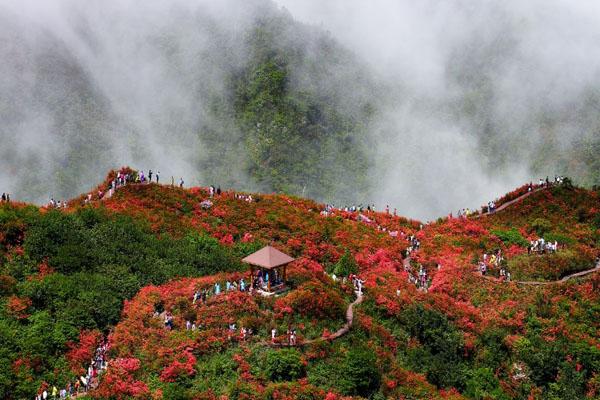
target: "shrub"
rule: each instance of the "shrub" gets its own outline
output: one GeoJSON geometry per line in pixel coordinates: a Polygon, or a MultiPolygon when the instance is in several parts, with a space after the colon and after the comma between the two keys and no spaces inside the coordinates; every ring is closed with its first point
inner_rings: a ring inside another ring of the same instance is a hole
{"type": "Polygon", "coordinates": [[[560,244],[569,245],[575,244],[575,240],[572,238],[563,234],[550,232],[545,235],[544,238],[546,242],[552,242],[556,241],[560,244]]]}
{"type": "Polygon", "coordinates": [[[410,358],[414,368],[419,371],[425,373],[429,381],[439,387],[447,388],[452,387],[463,389],[465,378],[464,374],[465,366],[463,336],[459,330],[449,321],[445,315],[434,309],[429,309],[420,304],[404,310],[400,317],[400,321],[407,329],[410,334],[418,340],[421,345],[411,351],[410,358]]]}
{"type": "Polygon", "coordinates": [[[596,229],[600,229],[600,212],[599,212],[597,213],[596,213],[593,219],[593,225],[596,229]]]}
{"type": "Polygon", "coordinates": [[[339,386],[342,392],[347,395],[355,395],[368,398],[374,392],[378,389],[381,381],[381,373],[376,363],[376,354],[367,347],[357,347],[350,348],[340,369],[340,377],[339,386]]]}
{"type": "Polygon", "coordinates": [[[267,352],[265,370],[268,378],[273,381],[289,381],[301,378],[304,374],[304,366],[302,362],[300,353],[295,348],[289,348],[276,351],[267,352]]]}
{"type": "Polygon", "coordinates": [[[358,273],[358,265],[356,261],[350,252],[347,249],[344,254],[335,265],[333,271],[338,276],[347,276],[353,273],[358,273]]]}
{"type": "Polygon", "coordinates": [[[551,222],[545,219],[541,218],[537,218],[531,223],[531,227],[532,231],[536,232],[538,236],[542,237],[551,230],[552,226],[551,222]]]}
{"type": "Polygon", "coordinates": [[[528,247],[529,243],[521,234],[517,229],[513,228],[509,230],[492,230],[491,233],[498,237],[502,241],[506,244],[512,244],[517,245],[523,247],[528,247]]]}
{"type": "Polygon", "coordinates": [[[469,373],[469,378],[466,383],[466,388],[464,394],[470,398],[480,400],[501,400],[508,399],[508,395],[504,394],[500,387],[498,379],[490,368],[479,368],[469,373]]]}

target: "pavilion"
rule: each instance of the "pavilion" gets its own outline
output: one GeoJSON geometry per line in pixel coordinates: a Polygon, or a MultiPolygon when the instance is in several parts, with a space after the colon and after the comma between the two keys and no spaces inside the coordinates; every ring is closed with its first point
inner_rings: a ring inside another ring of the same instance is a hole
{"type": "Polygon", "coordinates": [[[250,284],[269,295],[286,290],[287,265],[295,259],[271,246],[267,246],[241,260],[244,262],[250,264],[250,284]]]}

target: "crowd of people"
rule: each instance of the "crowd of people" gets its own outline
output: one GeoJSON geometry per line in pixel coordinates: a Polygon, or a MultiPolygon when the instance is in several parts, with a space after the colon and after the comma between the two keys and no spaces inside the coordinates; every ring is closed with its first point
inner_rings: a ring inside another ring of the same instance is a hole
{"type": "Polygon", "coordinates": [[[234,196],[234,198],[240,200],[245,201],[249,203],[251,203],[255,200],[252,195],[240,194],[236,193],[234,196]]]}
{"type": "Polygon", "coordinates": [[[409,244],[409,245],[406,250],[406,254],[407,256],[411,254],[412,252],[417,251],[420,247],[421,243],[419,239],[414,235],[410,235],[406,238],[409,244]]]}
{"type": "Polygon", "coordinates": [[[511,281],[511,276],[510,272],[506,269],[504,256],[501,249],[499,249],[491,254],[484,253],[481,259],[478,263],[477,268],[478,272],[480,272],[482,276],[486,276],[491,268],[498,269],[500,278],[506,281],[511,281]]]}
{"type": "Polygon", "coordinates": [[[547,241],[543,238],[536,240],[532,240],[528,249],[528,254],[541,254],[554,253],[558,251],[559,245],[557,241],[551,242],[547,241]]]}
{"type": "MultiPolygon", "coordinates": [[[[414,285],[419,290],[427,292],[431,282],[431,280],[427,272],[427,270],[423,265],[419,264],[419,268],[417,272],[409,263],[404,264],[404,269],[408,274],[408,282],[414,285]]],[[[399,289],[396,294],[399,295],[399,289]]]]}
{"type": "Polygon", "coordinates": [[[57,201],[53,198],[51,198],[49,204],[48,203],[48,208],[60,209],[64,208],[66,209],[68,205],[67,201],[63,201],[59,200],[57,201]]]}
{"type": "Polygon", "coordinates": [[[107,359],[108,343],[104,338],[96,349],[84,376],[80,376],[75,382],[69,382],[64,388],[59,389],[54,385],[42,388],[35,397],[35,400],[60,399],[67,399],[76,398],[78,395],[87,393],[89,390],[98,386],[100,376],[106,369],[108,365],[107,359]]]}
{"type": "MultiPolygon", "coordinates": [[[[370,204],[365,207],[361,204],[357,206],[356,205],[348,206],[343,206],[337,207],[332,204],[326,204],[324,209],[321,211],[321,215],[327,216],[332,215],[336,212],[361,213],[365,212],[370,213],[371,211],[375,211],[375,204],[370,204]]],[[[389,214],[389,206],[387,206],[386,209],[389,214]]],[[[396,215],[396,209],[394,209],[394,215],[396,215]]]]}

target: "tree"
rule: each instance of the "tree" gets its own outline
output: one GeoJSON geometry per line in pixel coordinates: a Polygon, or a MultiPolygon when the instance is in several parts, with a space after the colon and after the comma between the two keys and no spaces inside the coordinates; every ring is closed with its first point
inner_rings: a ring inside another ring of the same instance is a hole
{"type": "Polygon", "coordinates": [[[358,266],[355,259],[352,255],[349,250],[346,250],[344,254],[338,261],[335,265],[333,271],[336,275],[341,276],[347,276],[353,273],[358,273],[358,266]]]}
{"type": "Polygon", "coordinates": [[[340,369],[341,375],[339,386],[342,392],[347,395],[356,395],[364,397],[368,397],[378,389],[381,381],[381,373],[377,365],[375,353],[367,347],[353,347],[347,353],[344,361],[340,369]]]}
{"type": "Polygon", "coordinates": [[[265,370],[268,378],[273,381],[289,381],[298,379],[303,376],[305,372],[300,353],[295,348],[289,348],[276,351],[267,352],[265,370]]]}

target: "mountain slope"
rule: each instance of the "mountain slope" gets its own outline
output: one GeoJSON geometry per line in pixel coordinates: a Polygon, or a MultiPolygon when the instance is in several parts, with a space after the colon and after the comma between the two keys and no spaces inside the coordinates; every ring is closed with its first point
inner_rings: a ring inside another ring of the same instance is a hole
{"type": "Polygon", "coordinates": [[[420,228],[419,223],[384,213],[332,211],[326,215],[316,202],[282,195],[246,194],[229,192],[210,198],[205,188],[184,189],[153,184],[130,184],[99,201],[93,193],[91,205],[83,205],[84,196],[72,201],[66,210],[48,210],[20,204],[2,205],[0,212],[1,342],[0,394],[4,398],[30,397],[45,382],[62,387],[82,373],[98,338],[105,332],[109,341],[109,367],[90,396],[103,397],[209,398],[246,396],[250,398],[337,398],[341,396],[392,398],[583,398],[598,395],[597,316],[599,273],[554,284],[561,276],[594,266],[600,236],[598,193],[565,185],[540,189],[525,197],[526,185],[497,202],[518,200],[497,213],[477,218],[447,218],[420,228]],[[240,258],[269,243],[299,259],[288,269],[292,290],[279,298],[265,298],[238,291],[225,291],[226,283],[248,277],[240,258]],[[287,342],[285,330],[296,329],[299,343],[328,335],[344,325],[346,307],[356,297],[350,282],[334,282],[330,274],[344,275],[355,270],[364,281],[365,301],[354,309],[354,323],[349,333],[335,340],[288,349],[271,348],[271,329],[277,328],[277,342],[287,342]],[[561,243],[556,254],[527,254],[528,241],[541,237],[561,243]],[[477,272],[477,262],[501,249],[504,260],[496,265],[489,260],[487,275],[477,272]],[[403,258],[411,234],[420,240],[420,246],[403,258]],[[211,290],[207,301],[192,301],[195,290],[211,290]],[[173,315],[173,330],[164,328],[165,311],[173,315]],[[426,273],[427,290],[420,287],[420,266],[426,273]],[[536,279],[548,285],[522,285],[517,281],[536,279]],[[511,272],[511,283],[499,275],[501,267],[511,272]],[[225,293],[214,295],[213,286],[219,282],[225,293]],[[190,319],[199,326],[195,331],[185,329],[190,319]],[[254,332],[242,338],[242,326],[254,332]]]}

